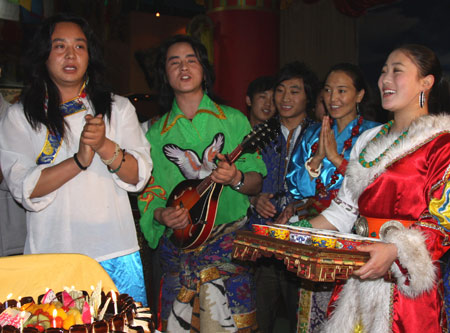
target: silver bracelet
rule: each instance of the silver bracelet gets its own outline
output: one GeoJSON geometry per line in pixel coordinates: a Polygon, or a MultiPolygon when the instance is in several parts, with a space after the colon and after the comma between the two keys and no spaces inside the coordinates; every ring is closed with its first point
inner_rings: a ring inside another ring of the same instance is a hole
{"type": "Polygon", "coordinates": [[[118,157],[119,153],[121,150],[120,146],[116,143],[115,144],[115,150],[114,154],[112,158],[107,160],[101,158],[102,162],[106,165],[108,166],[112,164],[116,159],[118,157]]]}
{"type": "Polygon", "coordinates": [[[244,172],[240,171],[241,173],[241,178],[239,182],[235,185],[231,185],[232,188],[237,191],[243,186],[244,186],[244,172]]]}

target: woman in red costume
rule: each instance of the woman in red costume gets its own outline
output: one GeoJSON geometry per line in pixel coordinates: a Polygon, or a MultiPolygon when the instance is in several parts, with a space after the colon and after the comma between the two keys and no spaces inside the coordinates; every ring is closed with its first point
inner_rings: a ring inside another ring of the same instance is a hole
{"type": "Polygon", "coordinates": [[[442,276],[438,260],[450,248],[450,115],[444,113],[449,110],[449,85],[442,77],[440,62],[432,51],[422,45],[406,45],[392,51],[383,67],[378,83],[381,95],[383,108],[393,112],[394,120],[386,124],[364,132],[354,146],[341,190],[329,208],[311,222],[315,228],[335,229],[348,233],[355,224],[357,232],[366,236],[380,238],[385,242],[357,247],[359,251],[370,252],[370,260],[345,283],[336,287],[329,309],[329,317],[324,332],[409,332],[447,332],[446,317],[443,302],[442,276]],[[392,278],[386,279],[390,271],[392,278]]]}

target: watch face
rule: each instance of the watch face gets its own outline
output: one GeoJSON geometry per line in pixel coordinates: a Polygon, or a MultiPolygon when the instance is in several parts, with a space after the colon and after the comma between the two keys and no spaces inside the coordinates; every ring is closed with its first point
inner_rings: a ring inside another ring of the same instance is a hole
{"type": "Polygon", "coordinates": [[[235,190],[239,190],[243,185],[242,181],[240,181],[235,185],[231,187],[235,190]]]}
{"type": "Polygon", "coordinates": [[[231,187],[235,190],[239,190],[244,184],[244,174],[241,170],[241,174],[242,174],[240,181],[235,185],[231,187]]]}

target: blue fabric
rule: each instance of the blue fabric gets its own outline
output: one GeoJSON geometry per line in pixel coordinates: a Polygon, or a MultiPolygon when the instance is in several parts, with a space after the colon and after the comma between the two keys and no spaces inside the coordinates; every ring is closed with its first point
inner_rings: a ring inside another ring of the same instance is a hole
{"type": "MultiPolygon", "coordinates": [[[[36,160],[36,164],[48,164],[53,163],[62,141],[60,133],[52,133],[48,130],[47,137],[45,147],[40,154],[36,160]]],[[[60,105],[59,109],[61,114],[65,117],[86,110],[86,108],[81,99],[77,97],[60,105]]],[[[46,106],[48,101],[46,99],[46,106]]],[[[84,91],[84,89],[81,90],[84,91]]]]}
{"type": "Polygon", "coordinates": [[[139,251],[127,255],[107,260],[100,262],[101,265],[109,275],[115,284],[119,292],[128,294],[136,301],[142,302],[143,306],[148,306],[144,276],[143,275],[143,270],[142,263],[139,251]]]}
{"type": "MultiPolygon", "coordinates": [[[[311,179],[305,167],[305,163],[312,155],[311,148],[319,139],[321,128],[321,123],[310,126],[305,133],[300,144],[297,146],[296,151],[293,152],[286,179],[290,192],[296,200],[312,197],[316,196],[316,184],[315,179],[311,179]]],[[[345,141],[351,137],[352,129],[357,125],[358,117],[350,122],[342,132],[338,133],[337,125],[334,121],[332,128],[334,132],[336,140],[338,153],[342,152],[345,141]]],[[[337,168],[325,157],[323,161],[322,169],[319,177],[322,183],[326,186],[331,183],[331,178],[337,168]]],[[[361,133],[369,129],[379,125],[379,123],[371,121],[363,120],[359,131],[359,135],[352,138],[352,148],[361,133]]],[[[328,191],[336,190],[340,188],[343,180],[343,176],[339,174],[336,183],[329,187],[328,191]]],[[[344,157],[348,162],[350,155],[351,149],[347,149],[344,153],[344,157]]]]}
{"type": "MultiPolygon", "coordinates": [[[[282,212],[286,205],[294,199],[289,192],[284,177],[285,160],[287,155],[286,140],[280,130],[280,132],[277,139],[272,141],[261,153],[262,157],[267,169],[267,175],[263,180],[262,193],[270,193],[274,194],[274,198],[271,199],[272,204],[277,208],[277,214],[282,212]]],[[[312,120],[307,118],[301,131],[301,132],[297,138],[292,151],[292,155],[298,150],[299,144],[302,140],[302,136],[306,135],[309,130],[309,128],[315,126],[312,120]]],[[[253,224],[266,224],[267,221],[274,222],[274,219],[264,219],[255,212],[250,217],[249,227],[253,224]]]]}
{"type": "Polygon", "coordinates": [[[447,255],[446,253],[442,259],[441,257],[442,263],[442,267],[443,275],[444,297],[444,303],[447,320],[447,324],[449,332],[450,332],[450,256],[447,252],[447,255]]]}
{"type": "Polygon", "coordinates": [[[207,243],[201,247],[201,251],[194,251],[186,252],[174,246],[166,234],[161,238],[160,245],[158,249],[160,256],[160,260],[163,272],[164,272],[161,289],[161,320],[167,320],[169,316],[173,303],[181,288],[183,286],[191,290],[197,290],[197,285],[200,281],[200,275],[203,270],[213,266],[217,267],[224,282],[229,305],[232,314],[245,314],[255,310],[255,297],[252,277],[247,267],[243,266],[232,260],[233,243],[236,233],[231,231],[207,243]]]}

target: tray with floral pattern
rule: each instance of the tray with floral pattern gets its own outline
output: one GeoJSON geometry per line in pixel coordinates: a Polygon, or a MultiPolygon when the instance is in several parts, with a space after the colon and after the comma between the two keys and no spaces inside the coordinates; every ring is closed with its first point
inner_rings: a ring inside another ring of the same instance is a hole
{"type": "Polygon", "coordinates": [[[233,258],[246,261],[255,261],[261,257],[273,257],[283,261],[289,271],[296,272],[297,276],[313,281],[324,282],[332,282],[338,280],[347,280],[353,273],[353,271],[358,269],[366,263],[370,257],[368,253],[341,248],[329,248],[303,244],[276,238],[265,235],[256,234],[250,231],[238,231],[234,241],[233,258]]]}

